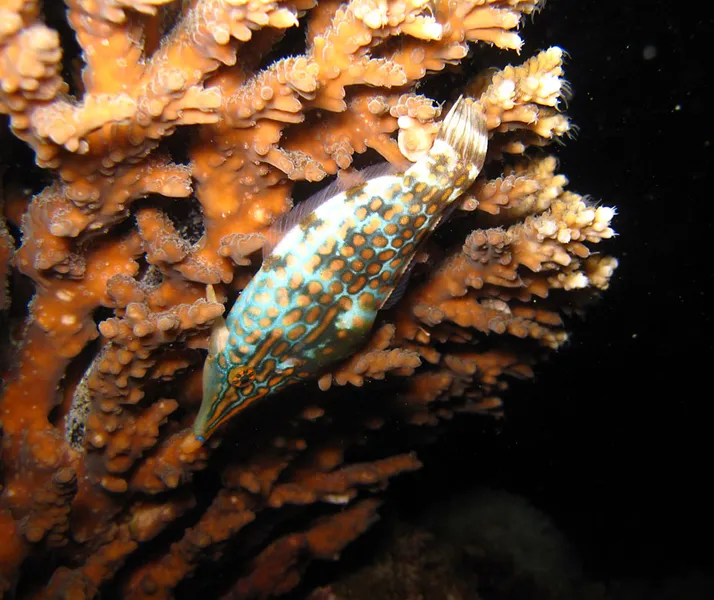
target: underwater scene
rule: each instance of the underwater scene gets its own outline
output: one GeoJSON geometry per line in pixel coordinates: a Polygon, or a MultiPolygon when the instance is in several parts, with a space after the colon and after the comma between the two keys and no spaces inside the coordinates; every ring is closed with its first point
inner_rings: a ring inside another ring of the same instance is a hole
{"type": "Polygon", "coordinates": [[[29,599],[544,600],[704,600],[714,598],[710,420],[706,418],[712,356],[710,239],[714,233],[708,205],[712,164],[707,65],[700,48],[714,21],[663,1],[467,0],[1,0],[0,5],[0,599],[29,599]]]}

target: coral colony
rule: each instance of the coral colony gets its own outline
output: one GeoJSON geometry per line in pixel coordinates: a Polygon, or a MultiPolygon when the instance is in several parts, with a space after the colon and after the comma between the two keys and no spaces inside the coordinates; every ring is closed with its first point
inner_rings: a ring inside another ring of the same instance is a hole
{"type": "Polygon", "coordinates": [[[562,78],[563,51],[555,47],[501,70],[486,70],[471,79],[458,65],[488,45],[517,52],[522,44],[516,28],[542,4],[537,0],[287,0],[66,0],[66,6],[35,0],[5,0],[0,7],[0,106],[3,143],[31,147],[37,167],[5,158],[0,204],[0,307],[3,327],[2,468],[0,483],[0,594],[20,598],[170,598],[221,571],[220,593],[233,598],[264,598],[292,590],[312,559],[332,559],[373,523],[388,479],[421,466],[414,451],[459,412],[497,412],[509,376],[528,377],[535,362],[567,339],[562,316],[605,289],[618,262],[591,247],[611,235],[614,211],[566,190],[553,158],[540,149],[573,129],[559,109],[568,87],[562,78]],[[449,70],[463,83],[447,97],[431,98],[420,85],[449,70]],[[34,169],[45,177],[32,192],[26,175],[34,169]],[[25,314],[25,289],[33,297],[25,314]]]}

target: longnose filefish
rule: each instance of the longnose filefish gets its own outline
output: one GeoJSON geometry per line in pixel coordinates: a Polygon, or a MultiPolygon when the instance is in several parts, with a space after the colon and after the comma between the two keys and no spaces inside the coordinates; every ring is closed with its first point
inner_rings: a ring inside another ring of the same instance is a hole
{"type": "Polygon", "coordinates": [[[473,99],[460,97],[441,123],[432,149],[403,173],[376,177],[328,198],[291,228],[265,258],[258,272],[241,293],[226,319],[214,323],[203,373],[203,400],[192,431],[184,442],[184,450],[197,449],[224,423],[250,405],[294,383],[319,374],[328,365],[347,357],[365,342],[376,317],[405,276],[420,246],[443,218],[458,197],[474,182],[484,164],[488,137],[483,109],[473,99]]]}

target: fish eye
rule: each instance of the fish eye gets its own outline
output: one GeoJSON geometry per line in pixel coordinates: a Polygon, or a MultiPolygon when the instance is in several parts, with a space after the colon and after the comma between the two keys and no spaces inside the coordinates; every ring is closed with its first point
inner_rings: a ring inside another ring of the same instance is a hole
{"type": "Polygon", "coordinates": [[[242,387],[252,382],[255,378],[255,372],[252,368],[243,366],[236,366],[229,372],[228,379],[231,385],[237,387],[242,387]]]}

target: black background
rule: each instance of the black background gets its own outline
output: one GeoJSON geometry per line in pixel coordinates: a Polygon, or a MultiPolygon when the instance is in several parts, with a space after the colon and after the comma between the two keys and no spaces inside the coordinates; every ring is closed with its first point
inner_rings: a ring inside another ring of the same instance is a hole
{"type": "Polygon", "coordinates": [[[571,321],[572,341],[536,369],[536,381],[513,384],[507,396],[507,419],[498,429],[473,419],[461,419],[445,440],[425,454],[426,470],[397,484],[401,507],[446,497],[475,485],[488,485],[522,494],[550,516],[575,545],[588,573],[600,580],[625,577],[668,577],[712,568],[712,420],[710,416],[712,357],[712,208],[711,115],[706,112],[712,77],[704,47],[714,32],[709,14],[698,15],[689,5],[668,2],[551,0],[533,21],[524,23],[522,59],[554,44],[569,52],[565,75],[575,90],[567,111],[581,131],[557,153],[571,189],[619,209],[614,225],[619,236],[598,248],[621,261],[610,288],[583,321],[571,321]]]}

